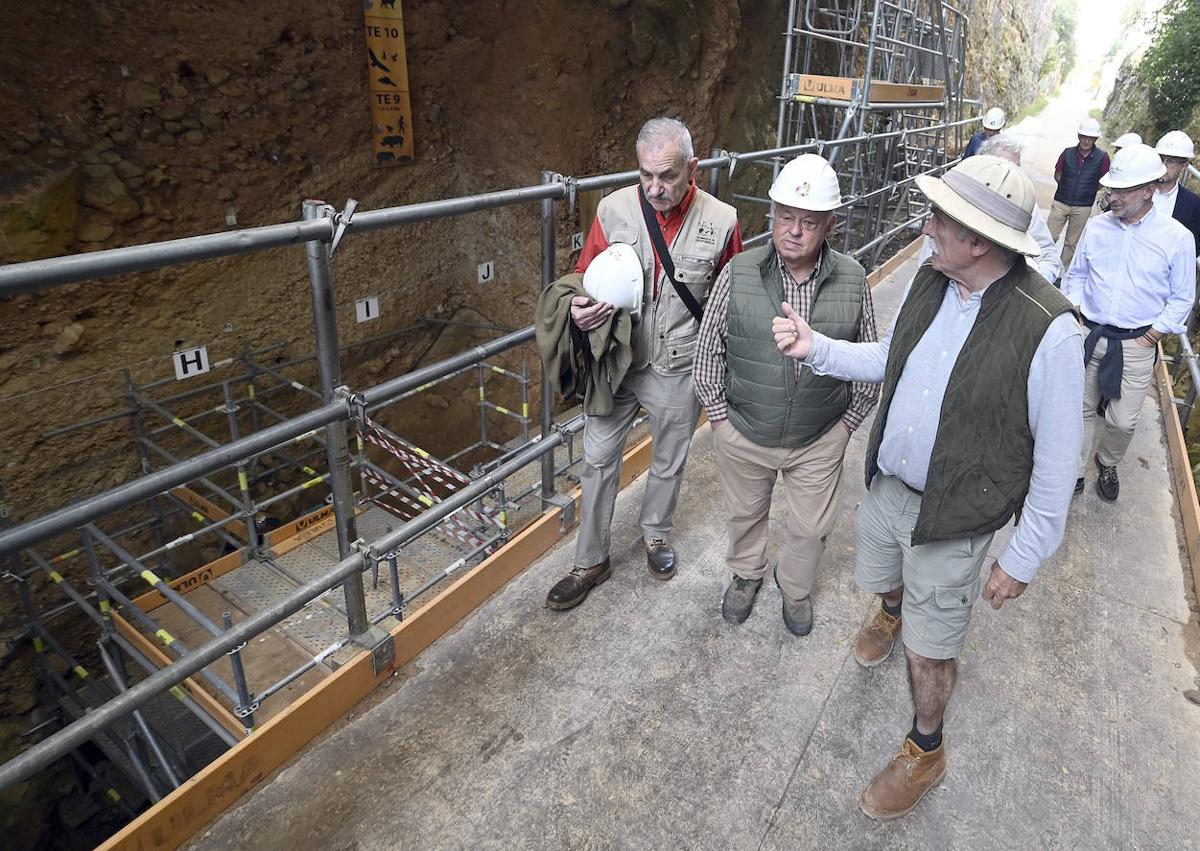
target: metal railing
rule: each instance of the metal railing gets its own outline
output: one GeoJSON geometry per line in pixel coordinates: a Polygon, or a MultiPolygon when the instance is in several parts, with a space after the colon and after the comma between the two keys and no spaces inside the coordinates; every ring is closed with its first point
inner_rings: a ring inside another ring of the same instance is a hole
{"type": "MultiPolygon", "coordinates": [[[[117,721],[304,607],[332,588],[342,586],[350,640],[374,650],[387,640],[366,610],[362,575],[454,513],[502,487],[507,478],[530,463],[540,463],[542,508],[556,506],[554,449],[582,428],[582,418],[556,425],[550,383],[542,381],[540,432],[479,478],[373,542],[360,540],[355,522],[347,425],[431,383],[470,368],[533,339],[533,326],[525,327],[426,367],[355,393],[341,381],[331,257],[345,236],[514,204],[539,203],[542,265],[540,286],[548,286],[556,277],[555,239],[558,202],[574,202],[577,192],[625,186],[638,180],[636,171],[576,178],[545,171],[539,185],[371,211],[356,211],[352,202],[341,213],[321,202],[305,201],[303,221],[0,267],[0,295],[34,291],[65,284],[294,244],[305,244],[316,331],[321,403],[314,408],[108,490],[0,532],[0,556],[14,557],[50,537],[83,528],[96,538],[95,521],[117,510],[128,508],[285,446],[320,429],[323,433],[341,559],[333,567],[233,626],[211,624],[212,638],[0,767],[0,789],[31,775],[117,721]]],[[[827,153],[840,145],[904,136],[894,132],[828,141],[816,141],[747,153],[722,152],[699,163],[703,170],[731,170],[740,162],[770,162],[810,151],[827,153]]],[[[229,492],[231,518],[253,526],[255,505],[229,492]]],[[[877,254],[908,222],[868,242],[877,254]]],[[[106,546],[127,564],[139,561],[107,536],[106,546]]],[[[907,195],[912,174],[890,184],[890,192],[907,195]]],[[[922,173],[939,173],[954,161],[936,161],[922,173]]],[[[98,591],[120,594],[112,582],[101,582],[98,591]]],[[[274,694],[302,670],[268,690],[274,694]]],[[[871,190],[872,199],[889,191],[888,186],[871,190]]],[[[247,698],[243,688],[232,697],[240,704],[247,698]]],[[[938,125],[944,130],[964,124],[958,121],[938,125]]]]}

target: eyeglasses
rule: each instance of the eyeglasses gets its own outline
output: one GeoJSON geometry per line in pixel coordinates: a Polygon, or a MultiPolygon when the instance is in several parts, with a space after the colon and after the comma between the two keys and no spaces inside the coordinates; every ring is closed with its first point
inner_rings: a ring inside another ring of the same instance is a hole
{"type": "Polygon", "coordinates": [[[828,218],[821,220],[812,219],[807,217],[803,218],[792,213],[780,211],[775,213],[774,219],[776,224],[782,226],[786,229],[790,229],[798,221],[805,232],[814,232],[823,226],[828,222],[828,218]]]}

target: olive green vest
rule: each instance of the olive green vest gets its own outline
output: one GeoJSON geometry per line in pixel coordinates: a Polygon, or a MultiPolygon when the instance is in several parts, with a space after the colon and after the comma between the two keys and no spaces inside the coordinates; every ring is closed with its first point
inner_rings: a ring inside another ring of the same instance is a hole
{"type": "MultiPolygon", "coordinates": [[[[983,295],[979,313],[950,374],[934,442],[921,509],[911,537],[912,545],[970,537],[1000,529],[1015,515],[1019,519],[1032,474],[1034,441],[1028,422],[1027,382],[1033,355],[1054,318],[1073,309],[1065,297],[1021,259],[1002,278],[990,285],[983,295]]],[[[866,453],[866,479],[868,487],[878,468],[877,458],[894,392],[909,357],[942,306],[948,279],[927,263],[920,268],[895,321],[878,410],[866,453]]]]}
{"type": "MultiPolygon", "coordinates": [[[[794,448],[806,445],[825,433],[845,413],[851,393],[847,381],[817,375],[806,366],[798,372],[795,361],[780,354],[771,331],[772,318],[782,315],[783,281],[775,248],[769,245],[738,254],[731,261],[731,288],[728,309],[727,350],[727,394],[729,421],[740,433],[756,444],[771,447],[794,448]]],[[[854,259],[824,246],[815,282],[815,291],[808,321],[813,328],[831,338],[858,340],[865,283],[864,269],[854,259]]]]}

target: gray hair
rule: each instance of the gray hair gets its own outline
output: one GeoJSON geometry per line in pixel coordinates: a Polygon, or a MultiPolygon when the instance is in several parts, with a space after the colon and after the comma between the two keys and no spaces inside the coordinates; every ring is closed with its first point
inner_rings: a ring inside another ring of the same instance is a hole
{"type": "Polygon", "coordinates": [[[1013,135],[1002,132],[984,141],[977,153],[982,154],[996,156],[1014,161],[1019,166],[1021,162],[1022,147],[1020,143],[1013,135]]]}
{"type": "Polygon", "coordinates": [[[694,150],[690,131],[684,123],[677,119],[665,117],[657,117],[649,120],[643,125],[637,137],[636,148],[658,149],[668,145],[676,146],[686,162],[694,157],[694,150]]]}

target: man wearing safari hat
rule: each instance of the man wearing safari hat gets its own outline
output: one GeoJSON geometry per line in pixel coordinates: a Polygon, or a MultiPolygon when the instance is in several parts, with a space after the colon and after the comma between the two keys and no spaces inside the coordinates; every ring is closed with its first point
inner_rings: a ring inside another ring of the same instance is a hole
{"type": "MultiPolygon", "coordinates": [[[[575,271],[586,274],[589,265],[613,243],[631,246],[642,269],[643,292],[632,339],[632,362],[613,394],[612,414],[586,417],[581,470],[581,514],[573,568],[548,591],[546,606],[563,611],[581,604],[592,588],[610,577],[610,528],[617,492],[625,443],[640,407],[647,411],[653,440],[652,457],[643,496],[639,540],[651,577],[667,581],[677,573],[676,553],[670,542],[674,512],[699,409],[691,377],[700,317],[710,288],[728,260],[742,248],[736,209],[699,188],[694,181],[698,164],[689,129],[678,119],[660,117],[645,122],[635,144],[641,183],[617,190],[601,201],[575,271]]],[[[582,332],[592,331],[610,319],[614,304],[577,295],[570,308],[571,323],[582,332]]]]}
{"type": "Polygon", "coordinates": [[[1117,469],[1137,426],[1146,392],[1152,381],[1158,341],[1165,335],[1184,331],[1195,298],[1196,248],[1191,232],[1155,203],[1156,185],[1167,171],[1157,151],[1143,143],[1122,148],[1102,182],[1109,190],[1110,211],[1091,220],[1063,283],[1063,294],[1078,308],[1088,332],[1083,351],[1086,371],[1082,404],[1084,439],[1080,455],[1076,493],[1083,491],[1099,414],[1101,418],[1098,446],[1094,458],[1098,474],[1095,490],[1102,499],[1115,502],[1120,490],[1117,469]]]}
{"type": "Polygon", "coordinates": [[[874,819],[898,818],[911,811],[948,770],[942,720],[956,681],[956,660],[963,648],[973,604],[980,594],[995,609],[1022,594],[1040,566],[1058,548],[1064,529],[1081,442],[1082,334],[1067,299],[1022,259],[1039,251],[1027,232],[1035,203],[1034,186],[1015,164],[995,157],[978,154],[940,177],[918,176],[918,186],[931,202],[933,212],[923,231],[936,242],[936,254],[917,271],[893,325],[879,343],[850,343],[816,332],[786,304],[773,326],[779,350],[808,364],[816,373],[850,380],[883,382],[882,394],[866,452],[867,494],[858,512],[856,580],[862,589],[881,596],[881,605],[856,639],[854,654],[859,665],[872,668],[886,661],[899,634],[903,641],[916,713],[912,727],[894,759],[870,781],[860,798],[860,809],[874,819]],[[980,574],[994,533],[1015,516],[1017,524],[1009,542],[984,576],[980,574]]]}
{"type": "Polygon", "coordinates": [[[772,575],[782,594],[782,620],[792,635],[806,636],[813,627],[812,588],[827,536],[836,522],[844,453],[850,436],[874,407],[879,388],[816,375],[777,351],[770,327],[782,301],[790,302],[809,323],[831,337],[854,341],[876,341],[872,301],[861,264],[826,243],[835,223],[833,211],[842,204],[837,174],[825,159],[808,153],[785,164],[772,186],[772,243],[735,256],[716,282],[701,326],[694,370],[696,393],[707,411],[721,483],[727,501],[728,565],[734,574],[723,597],[722,614],[727,622],[739,624],[747,620],[765,575],[770,506],[776,479],[781,477],[787,510],[783,542],[772,575]]]}

